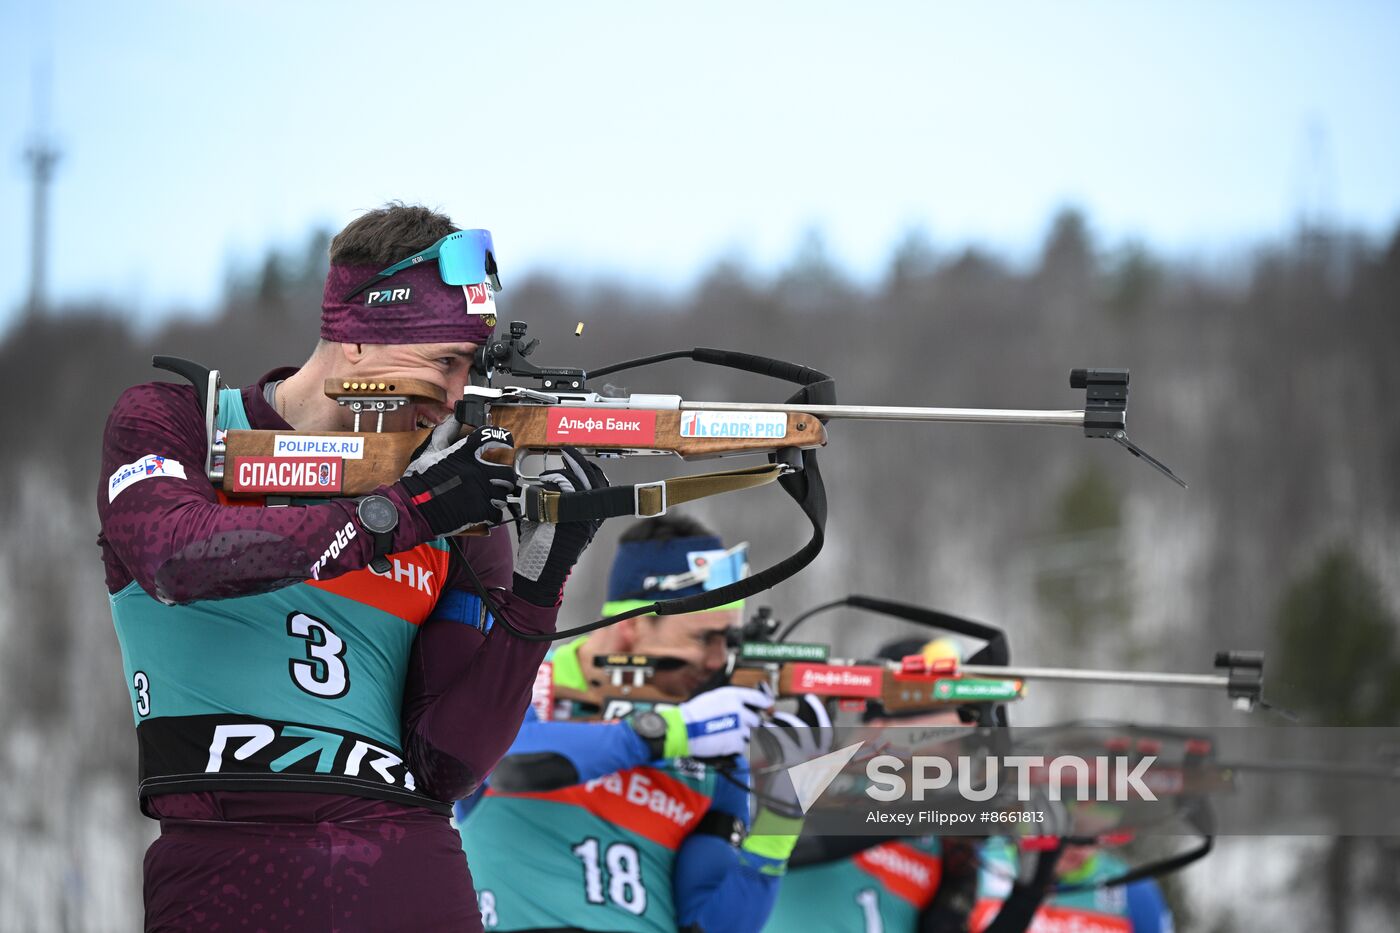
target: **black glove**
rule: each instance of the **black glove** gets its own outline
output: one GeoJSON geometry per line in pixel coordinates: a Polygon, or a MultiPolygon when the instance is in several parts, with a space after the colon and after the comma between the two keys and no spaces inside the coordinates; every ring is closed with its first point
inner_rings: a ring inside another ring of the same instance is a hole
{"type": "MultiPolygon", "coordinates": [[[[567,576],[600,527],[601,521],[580,521],[551,524],[527,521],[521,517],[516,506],[511,505],[518,519],[519,548],[516,556],[513,593],[538,607],[558,606],[567,576]]],[[[540,474],[544,484],[561,492],[577,492],[608,487],[609,483],[601,468],[589,461],[575,448],[566,447],[559,450],[565,466],[540,474]]]]}
{"type": "Polygon", "coordinates": [[[977,901],[980,870],[979,849],[983,840],[976,837],[960,837],[942,836],[941,841],[943,869],[934,898],[918,917],[917,933],[966,933],[971,913],[977,901]]]}
{"type": "Polygon", "coordinates": [[[774,774],[766,790],[767,796],[760,799],[760,809],[766,808],[788,819],[802,819],[804,812],[788,769],[819,757],[831,751],[834,740],[834,728],[824,702],[820,697],[805,693],[798,700],[796,714],[780,711],[772,713],[771,722],[753,732],[754,741],[764,744],[766,764],[773,766],[774,774]]]}
{"type": "Polygon", "coordinates": [[[442,450],[422,449],[398,484],[403,489],[436,536],[449,535],[470,525],[503,520],[507,497],[515,487],[517,474],[513,465],[496,464],[484,458],[488,450],[513,450],[513,435],[508,429],[484,425],[442,450]]]}

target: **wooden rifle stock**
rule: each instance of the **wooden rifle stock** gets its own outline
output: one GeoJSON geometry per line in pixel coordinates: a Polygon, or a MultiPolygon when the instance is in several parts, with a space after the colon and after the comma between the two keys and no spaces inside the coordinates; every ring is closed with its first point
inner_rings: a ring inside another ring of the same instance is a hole
{"type": "Polygon", "coordinates": [[[391,377],[370,382],[326,379],[323,394],[355,413],[357,430],[346,432],[230,429],[220,437],[215,433],[210,479],[219,481],[224,494],[232,498],[274,495],[320,498],[363,495],[397,481],[432,428],[382,432],[383,417],[404,407],[421,404],[441,407],[447,399],[442,388],[423,380],[391,377]],[[292,472],[290,463],[307,464],[315,469],[292,472]],[[361,420],[369,420],[374,430],[358,430],[361,420]],[[286,482],[315,476],[316,483],[286,482]],[[307,449],[298,451],[299,438],[307,449]]]}
{"type": "MultiPolygon", "coordinates": [[[[731,455],[772,453],[784,448],[812,449],[826,445],[826,429],[817,417],[799,412],[783,412],[786,427],[782,437],[699,437],[682,434],[682,419],[688,414],[677,409],[561,407],[500,401],[490,406],[486,422],[512,431],[515,446],[512,454],[491,453],[495,462],[519,461],[525,454],[544,454],[568,444],[591,454],[622,456],[669,454],[690,461],[731,455]],[[572,419],[625,419],[629,413],[643,413],[656,427],[645,439],[623,444],[591,441],[585,436],[573,442],[550,429],[551,414],[565,411],[572,419]]],[[[213,471],[225,494],[233,498],[283,494],[264,459],[290,459],[285,442],[279,446],[278,438],[354,441],[356,457],[328,457],[309,450],[306,455],[318,461],[335,460],[334,479],[318,488],[287,490],[299,497],[359,496],[397,481],[432,430],[427,428],[404,431],[309,431],[229,430],[216,454],[213,471]]],[[[444,403],[443,393],[434,385],[413,379],[389,379],[374,383],[326,382],[325,394],[379,424],[381,410],[375,407],[380,400],[400,400],[400,405],[418,402],[444,403]]]]}
{"type": "Polygon", "coordinates": [[[266,478],[266,471],[253,472],[252,463],[273,457],[277,437],[309,437],[341,439],[362,439],[363,456],[359,458],[336,458],[340,463],[340,484],[323,489],[294,491],[297,497],[337,497],[366,495],[382,485],[390,485],[399,479],[412,458],[413,453],[431,433],[431,428],[418,430],[372,433],[344,432],[304,432],[253,430],[229,430],[225,442],[222,489],[230,498],[284,494],[269,484],[250,482],[256,475],[266,478]]]}
{"type": "Polygon", "coordinates": [[[773,452],[781,448],[816,449],[827,443],[825,427],[816,416],[793,412],[786,413],[786,429],[784,437],[704,437],[682,436],[681,419],[688,413],[672,409],[626,409],[574,407],[562,408],[497,403],[491,407],[488,420],[493,425],[512,430],[517,451],[545,452],[569,443],[586,451],[622,454],[672,454],[686,460],[700,460],[733,454],[773,452]],[[585,438],[572,442],[558,436],[551,440],[550,415],[562,411],[577,419],[596,417],[624,418],[629,413],[644,411],[655,418],[654,438],[647,443],[629,445],[592,442],[585,438]]]}

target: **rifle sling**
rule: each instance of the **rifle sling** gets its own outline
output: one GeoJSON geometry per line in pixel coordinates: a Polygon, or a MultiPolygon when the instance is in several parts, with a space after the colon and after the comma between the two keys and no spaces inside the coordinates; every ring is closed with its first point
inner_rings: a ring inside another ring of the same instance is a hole
{"type": "Polygon", "coordinates": [[[785,468],[777,463],[736,470],[676,477],[657,482],[617,486],[594,490],[566,493],[532,486],[526,496],[526,517],[533,521],[552,523],[576,521],[597,521],[624,516],[651,517],[665,514],[669,508],[713,495],[767,485],[784,474],[785,468]]]}

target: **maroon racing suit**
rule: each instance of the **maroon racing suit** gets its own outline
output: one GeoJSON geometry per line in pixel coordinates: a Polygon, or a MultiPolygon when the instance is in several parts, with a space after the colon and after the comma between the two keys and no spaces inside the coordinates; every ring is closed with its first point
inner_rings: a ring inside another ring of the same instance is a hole
{"type": "MultiPolygon", "coordinates": [[[[450,802],[471,794],[507,750],[518,731],[547,644],[513,638],[502,626],[438,613],[424,605],[403,643],[407,658],[377,659],[404,677],[395,770],[379,772],[400,785],[389,790],[370,770],[327,787],[324,760],[295,750],[257,774],[204,775],[204,765],[176,767],[152,721],[139,719],[154,693],[128,671],[142,754],[141,810],[162,825],[145,858],[146,930],[291,930],[304,931],[481,930],[467,861],[448,816],[450,802]]],[[[105,430],[98,504],[107,587],[114,598],[141,600],[147,617],[173,606],[165,631],[198,641],[199,606],[227,609],[245,598],[298,586],[341,589],[334,595],[380,585],[371,574],[372,536],[364,532],[327,547],[356,515],[351,499],[269,508],[230,503],[205,476],[206,425],[192,387],[152,382],[127,390],[114,407],[105,430]]],[[[502,528],[465,544],[465,557],[514,626],[535,633],[552,632],[559,607],[539,607],[511,594],[512,558],[508,531],[502,528]]],[[[433,534],[397,488],[380,488],[400,509],[391,555],[426,547],[433,534]]],[[[239,394],[250,428],[291,431],[265,398],[265,385],[295,371],[278,369],[239,394]]],[[[457,552],[441,552],[441,572],[428,603],[475,589],[457,552]]],[[[181,689],[198,694],[202,670],[186,668],[181,689]]],[[[291,655],[292,672],[318,676],[325,670],[291,655]]],[[[231,743],[223,758],[236,773],[252,741],[235,753],[231,743]]],[[[303,630],[301,645],[325,646],[325,636],[303,630]]],[[[244,717],[251,734],[272,728],[244,717]]],[[[308,727],[299,735],[326,735],[308,727]]],[[[431,576],[419,568],[415,583],[431,576]]]]}

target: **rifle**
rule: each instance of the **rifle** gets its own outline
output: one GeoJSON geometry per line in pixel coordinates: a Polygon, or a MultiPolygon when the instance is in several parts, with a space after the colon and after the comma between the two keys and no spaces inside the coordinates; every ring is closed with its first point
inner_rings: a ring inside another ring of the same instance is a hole
{"type": "MultiPolygon", "coordinates": [[[[552,522],[663,515],[675,505],[713,495],[777,482],[798,504],[812,528],[810,540],[794,554],[744,580],[688,597],[661,600],[555,637],[562,637],[640,614],[676,614],[707,610],[760,592],[795,574],[818,556],[824,540],[826,497],[814,452],[827,443],[826,423],[836,419],[1073,426],[1086,436],[1111,439],[1185,488],[1185,482],[1127,438],[1126,427],[1129,374],[1125,369],[1075,369],[1070,376],[1071,387],[1085,391],[1083,410],[1014,410],[855,406],[835,404],[835,380],[811,367],[746,353],[699,348],[626,361],[589,372],[579,367],[542,367],[528,359],[540,342],[528,339],[525,322],[510,322],[507,335],[494,337],[478,348],[475,368],[487,384],[468,386],[455,406],[456,419],[466,425],[494,425],[511,429],[522,492],[512,500],[523,518],[552,522]],[[758,374],[798,385],[798,391],[781,403],[691,401],[675,395],[638,394],[615,396],[589,391],[588,380],[677,358],[758,374]],[[766,456],[764,465],[565,494],[544,487],[527,460],[567,445],[599,458],[667,455],[693,460],[746,455],[766,456]],[[498,373],[534,382],[534,386],[493,387],[498,373]]],[[[153,362],[192,381],[205,413],[207,435],[206,474],[227,496],[351,497],[397,481],[431,431],[383,432],[383,415],[420,400],[445,402],[434,386],[412,380],[327,383],[326,394],[355,413],[354,431],[315,433],[217,429],[218,397],[223,385],[218,372],[176,357],[155,357],[153,362]],[[376,431],[360,431],[362,418],[373,415],[376,431]]]]}
{"type": "MultiPolygon", "coordinates": [[[[1007,637],[1001,628],[934,609],[854,594],[801,613],[784,628],[769,607],[762,607],[730,641],[726,665],[715,682],[754,687],[765,684],[779,697],[794,697],[809,693],[835,700],[845,710],[861,712],[870,701],[877,701],[885,713],[898,716],[968,707],[979,725],[1006,724],[1005,709],[998,706],[1024,698],[1025,682],[1035,680],[1224,690],[1237,707],[1251,709],[1262,702],[1264,657],[1257,651],[1218,652],[1215,661],[1226,672],[1215,675],[1049,668],[1011,665],[1007,637]],[[982,642],[966,664],[952,658],[927,663],[919,654],[899,660],[834,658],[825,643],[787,641],[795,629],[814,615],[846,606],[982,642]]],[[[556,688],[556,697],[586,703],[604,711],[642,703],[673,703],[683,699],[664,693],[649,682],[655,672],[682,664],[674,659],[638,654],[612,654],[598,657],[595,662],[601,675],[587,692],[556,688]]]]}
{"type": "MultiPolygon", "coordinates": [[[[795,697],[810,693],[837,702],[843,710],[863,711],[869,701],[877,701],[888,713],[907,714],[952,709],[968,703],[1004,703],[1022,698],[1022,682],[996,675],[964,677],[943,661],[928,666],[920,655],[897,662],[884,659],[847,659],[831,657],[829,644],[788,642],[774,637],[780,624],[769,607],[761,607],[739,632],[730,633],[726,664],[712,684],[757,687],[766,684],[777,697],[795,697]]],[[[594,705],[604,712],[642,703],[674,703],[684,699],[665,693],[649,682],[653,674],[682,664],[676,659],[639,654],[609,654],[594,659],[601,675],[586,692],[555,687],[555,697],[594,705]]],[[[987,644],[977,655],[993,663],[1007,654],[1006,637],[1000,629],[920,607],[901,607],[917,613],[926,627],[982,640],[987,644]]]]}
{"type": "MultiPolygon", "coordinates": [[[[485,374],[487,386],[468,386],[456,408],[458,420],[468,424],[490,423],[513,431],[519,467],[525,456],[569,444],[599,457],[669,454],[689,461],[757,452],[779,458],[780,471],[798,469],[791,452],[818,448],[826,444],[825,423],[834,419],[1082,426],[1087,437],[1109,437],[1184,487],[1170,469],[1132,443],[1125,434],[1129,376],[1126,370],[1075,369],[1071,374],[1071,387],[1086,390],[1085,409],[1061,411],[835,405],[833,379],[809,367],[742,352],[700,348],[630,360],[589,372],[580,368],[539,367],[528,359],[540,341],[526,340],[527,324],[511,322],[508,337],[493,340],[478,350],[477,368],[485,374]],[[605,395],[587,390],[587,380],[679,358],[773,377],[803,387],[786,403],[692,401],[673,395],[605,395]],[[490,386],[497,372],[536,381],[537,388],[490,386]]],[[[633,516],[662,515],[671,506],[726,490],[723,486],[699,488],[677,480],[636,486],[633,516]]],[[[522,503],[532,521],[569,521],[579,512],[539,492],[535,477],[521,470],[528,491],[522,503]]]]}
{"type": "MultiPolygon", "coordinates": [[[[1021,687],[1028,680],[1220,689],[1236,703],[1262,704],[1263,656],[1256,652],[1220,652],[1214,660],[1226,672],[1221,675],[1173,674],[1032,667],[1012,663],[1007,639],[1002,629],[924,607],[861,595],[851,595],[802,612],[783,628],[762,611],[745,628],[745,643],[773,644],[799,649],[805,646],[787,641],[802,624],[821,613],[848,607],[982,641],[982,646],[962,664],[952,660],[936,662],[930,672],[938,683],[972,682],[989,677],[1021,687]]],[[[1126,869],[1116,877],[1097,882],[1096,887],[1113,887],[1179,870],[1211,853],[1214,839],[1214,817],[1208,797],[1233,787],[1233,771],[1216,763],[1211,741],[1185,730],[1116,724],[1115,734],[1100,748],[1088,753],[1171,756],[1179,765],[1155,770],[1165,781],[1152,786],[1159,796],[1170,799],[1170,813],[1194,839],[1194,843],[1126,869]]],[[[1038,876],[1049,886],[1060,852],[1068,845],[1120,846],[1134,839],[1137,833],[1118,827],[1099,833],[1023,838],[1020,842],[1023,851],[1037,859],[1038,876]]],[[[985,733],[994,754],[1029,751],[1008,726],[1005,703],[973,705],[971,719],[979,725],[996,727],[985,733]]],[[[915,712],[949,707],[947,703],[916,702],[914,696],[892,695],[906,664],[916,668],[924,659],[916,655],[901,662],[886,662],[886,711],[915,712]]],[[[996,929],[1006,932],[1025,929],[1044,895],[1042,886],[1027,887],[996,929]]],[[[808,853],[807,862],[818,863],[838,855],[808,853]]],[[[1061,883],[1060,891],[1075,890],[1071,885],[1061,883]]]]}

